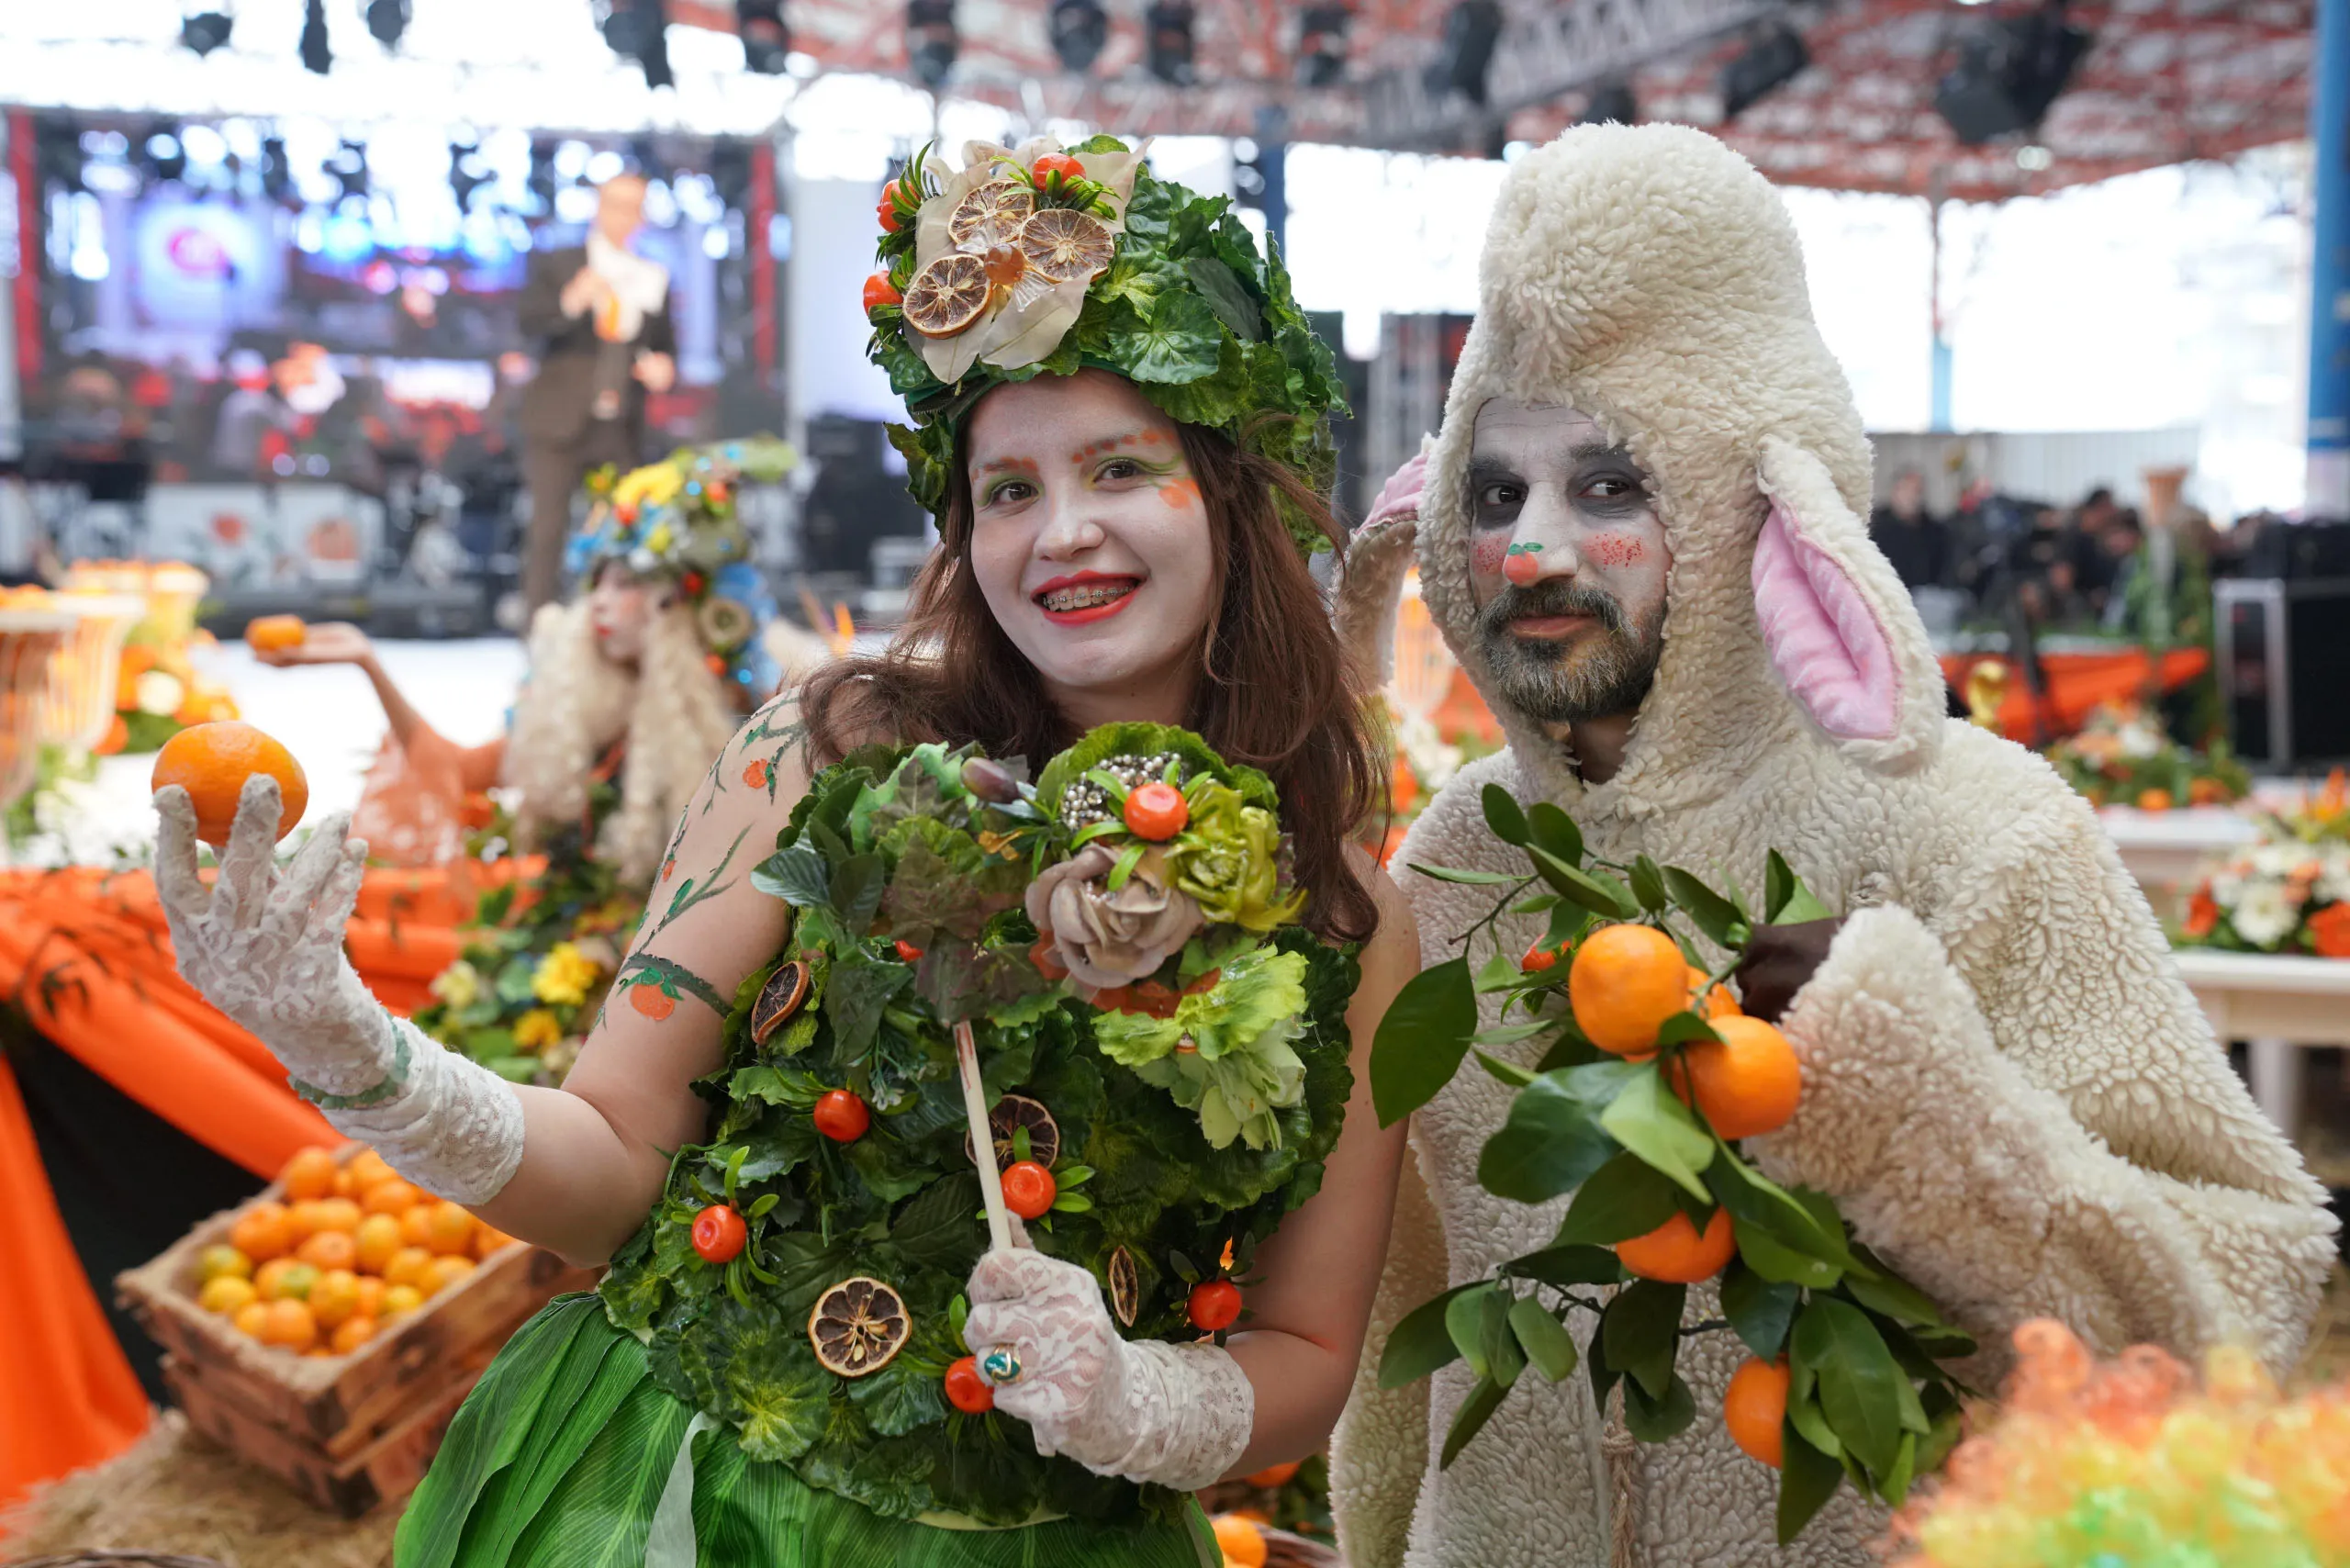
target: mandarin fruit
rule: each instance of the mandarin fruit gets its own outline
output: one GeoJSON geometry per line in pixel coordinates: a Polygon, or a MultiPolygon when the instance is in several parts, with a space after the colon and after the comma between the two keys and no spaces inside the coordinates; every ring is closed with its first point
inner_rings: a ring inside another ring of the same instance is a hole
{"type": "Polygon", "coordinates": [[[347,1167],[338,1167],[333,1181],[331,1192],[333,1196],[356,1200],[361,1193],[347,1167]]]}
{"type": "Polygon", "coordinates": [[[267,1319],[268,1305],[256,1300],[237,1310],[231,1318],[232,1326],[240,1332],[257,1339],[261,1337],[263,1327],[267,1319]]]}
{"type": "Polygon", "coordinates": [[[441,1255],[463,1255],[470,1252],[477,1223],[472,1215],[460,1204],[444,1201],[433,1205],[428,1212],[426,1245],[430,1250],[441,1255]]]}
{"type": "Polygon", "coordinates": [[[308,803],[308,787],[301,767],[283,745],[253,726],[234,720],[197,724],[173,735],[159,751],[151,778],[151,790],[175,786],[186,790],[194,806],[198,837],[217,848],[227,845],[243,783],[255,773],[265,773],[278,781],[283,809],[274,836],[281,839],[301,821],[308,803]]]}
{"type": "Polygon", "coordinates": [[[390,1176],[365,1187],[360,1199],[360,1206],[365,1215],[399,1216],[426,1200],[420,1190],[397,1176],[390,1176]]]}
{"type": "Polygon", "coordinates": [[[1578,943],[1569,972],[1569,998],[1575,1023],[1596,1047],[1617,1056],[1637,1056],[1653,1051],[1663,1019],[1688,1008],[1687,962],[1673,938],[1654,927],[1627,924],[1601,926],[1578,943]]]}
{"type": "Polygon", "coordinates": [[[422,1246],[403,1246],[387,1263],[382,1276],[387,1285],[407,1285],[421,1289],[426,1271],[431,1265],[435,1255],[422,1246]]]}
{"type": "Polygon", "coordinates": [[[379,1322],[388,1322],[414,1312],[422,1305],[424,1298],[421,1291],[412,1284],[391,1284],[385,1290],[378,1316],[379,1322]]]}
{"type": "Polygon", "coordinates": [[[199,1257],[199,1280],[206,1282],[225,1276],[250,1280],[254,1269],[253,1261],[236,1247],[228,1245],[216,1245],[205,1248],[199,1257]]]}
{"type": "Polygon", "coordinates": [[[330,1330],[355,1314],[359,1304],[358,1277],[347,1269],[335,1269],[324,1272],[312,1287],[306,1299],[319,1327],[330,1330]]]}
{"type": "Polygon", "coordinates": [[[478,1223],[473,1249],[475,1258],[484,1261],[517,1240],[514,1237],[485,1223],[478,1223]]]}
{"type": "Polygon", "coordinates": [[[354,1234],[365,1213],[356,1201],[349,1197],[331,1196],[318,1200],[319,1230],[354,1234]]]}
{"type": "Polygon", "coordinates": [[[1737,1014],[1711,1021],[1720,1040],[1690,1042],[1667,1075],[1675,1094],[1686,1103],[1692,1101],[1711,1129],[1725,1140],[1733,1140],[1774,1132],[1793,1116],[1801,1094],[1801,1069],[1793,1048],[1774,1025],[1737,1014]]]}
{"type": "Polygon", "coordinates": [[[325,1229],[309,1238],[296,1249],[296,1258],[326,1271],[355,1270],[358,1261],[355,1238],[348,1233],[325,1229]]]}
{"type": "Polygon", "coordinates": [[[315,1235],[330,1227],[327,1223],[329,1214],[323,1199],[312,1199],[294,1203],[288,1208],[288,1221],[291,1234],[297,1248],[315,1235]]]}
{"type": "Polygon", "coordinates": [[[1738,1446],[1751,1458],[1777,1469],[1783,1459],[1783,1429],[1791,1380],[1789,1365],[1784,1358],[1772,1363],[1750,1357],[1735,1371],[1725,1391],[1723,1412],[1725,1427],[1738,1446]]]}
{"type": "Polygon", "coordinates": [[[356,1295],[354,1315],[374,1318],[380,1317],[388,1287],[380,1277],[362,1273],[356,1279],[356,1295]]]}
{"type": "Polygon", "coordinates": [[[1268,1545],[1262,1530],[1255,1521],[1234,1514],[1223,1514],[1215,1517],[1212,1522],[1215,1542],[1229,1568],[1264,1568],[1268,1559],[1268,1545]]]}
{"type": "Polygon", "coordinates": [[[338,1354],[348,1354],[357,1350],[377,1332],[377,1324],[373,1316],[354,1315],[345,1319],[334,1328],[330,1343],[331,1350],[338,1354]]]}
{"type": "Polygon", "coordinates": [[[1688,985],[1688,1009],[1707,1021],[1740,1014],[1740,1006],[1726,986],[1710,982],[1707,972],[1690,965],[1686,970],[1688,985]]]}
{"type": "Polygon", "coordinates": [[[263,1343],[297,1351],[306,1351],[318,1341],[318,1326],[309,1307],[300,1300],[282,1299],[267,1304],[259,1337],[263,1343]]]}
{"type": "Polygon", "coordinates": [[[1261,1489],[1273,1489],[1286,1484],[1295,1477],[1301,1467],[1299,1461],[1279,1462],[1244,1477],[1246,1484],[1261,1489]]]}
{"type": "Polygon", "coordinates": [[[262,1262],[277,1258],[290,1251],[297,1242],[285,1206],[270,1200],[253,1204],[235,1220],[229,1234],[230,1244],[252,1261],[262,1262]]]}
{"type": "Polygon", "coordinates": [[[1628,1271],[1641,1277],[1667,1282],[1694,1283],[1711,1278],[1725,1268],[1736,1251],[1735,1231],[1727,1209],[1716,1208],[1701,1235],[1684,1213],[1676,1212],[1662,1225],[1646,1235],[1617,1243],[1617,1258],[1628,1271]]]}
{"type": "Polygon", "coordinates": [[[418,1286],[428,1295],[437,1294],[471,1276],[479,1266],[470,1257],[452,1255],[435,1257],[426,1268],[418,1286]]]}
{"type": "Polygon", "coordinates": [[[375,1150],[364,1148],[342,1167],[349,1173],[357,1194],[364,1195],[378,1183],[397,1178],[397,1174],[375,1150]]]}
{"type": "Polygon", "coordinates": [[[287,1199],[296,1202],[330,1197],[338,1168],[332,1155],[325,1148],[311,1146],[297,1151],[286,1163],[280,1172],[279,1180],[287,1199]]]}
{"type": "Polygon", "coordinates": [[[302,646],[307,637],[307,625],[300,616],[289,614],[259,616],[248,622],[243,635],[250,648],[258,653],[280,652],[302,646]]]}
{"type": "Polygon", "coordinates": [[[250,1280],[233,1275],[222,1275],[205,1282],[196,1299],[204,1310],[225,1316],[231,1316],[258,1299],[256,1288],[250,1280]]]}
{"type": "Polygon", "coordinates": [[[404,1246],[431,1249],[432,1209],[439,1200],[427,1199],[402,1211],[398,1216],[404,1246]]]}
{"type": "Polygon", "coordinates": [[[372,1214],[363,1220],[353,1237],[358,1271],[378,1276],[404,1244],[398,1220],[391,1215],[372,1214]]]}

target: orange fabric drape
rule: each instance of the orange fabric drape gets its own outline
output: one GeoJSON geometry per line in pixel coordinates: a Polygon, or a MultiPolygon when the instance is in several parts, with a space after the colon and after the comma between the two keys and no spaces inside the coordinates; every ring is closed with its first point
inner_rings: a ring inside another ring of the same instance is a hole
{"type": "MultiPolygon", "coordinates": [[[[73,868],[50,872],[0,871],[0,996],[14,1001],[51,1046],[64,1049],[129,1098],[257,1176],[272,1177],[300,1147],[341,1141],[322,1117],[287,1088],[285,1071],[259,1041],[218,1013],[177,975],[163,916],[151,877],[73,868]]],[[[0,1233],[10,1244],[0,1283],[0,1509],[34,1484],[106,1459],[132,1442],[147,1424],[145,1399],[105,1318],[60,1218],[14,1079],[0,1060],[0,1233]]],[[[460,954],[471,903],[444,868],[370,870],[345,939],[355,968],[389,1008],[406,1014],[429,999],[428,981],[460,954]]],[[[536,861],[472,868],[470,886],[534,875],[536,861]]]]}
{"type": "MultiPolygon", "coordinates": [[[[2145,651],[2132,647],[2109,652],[2044,653],[2040,661],[2048,685],[2039,712],[2050,740],[2077,732],[2096,708],[2107,702],[2125,702],[2145,694],[2154,667],[2145,651]]],[[[1999,731],[2008,738],[2031,745],[2033,740],[2033,701],[2018,673],[2011,670],[2008,689],[1998,713],[1999,731]]],[[[2203,675],[2210,661],[2208,652],[2199,646],[2165,650],[2160,665],[2160,689],[2167,693],[2203,675]]],[[[2003,655],[1944,655],[1940,661],[1947,681],[1964,694],[1967,674],[1975,663],[2003,655]]]]}

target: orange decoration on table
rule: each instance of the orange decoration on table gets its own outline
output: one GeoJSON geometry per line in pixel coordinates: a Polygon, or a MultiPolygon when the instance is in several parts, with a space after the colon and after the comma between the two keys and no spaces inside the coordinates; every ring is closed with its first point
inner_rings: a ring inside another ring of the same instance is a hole
{"type": "Polygon", "coordinates": [[[186,790],[194,805],[199,838],[217,848],[226,846],[243,784],[254,773],[266,773],[278,781],[284,808],[275,835],[281,839],[301,821],[308,801],[308,785],[300,766],[282,744],[252,725],[235,720],[196,725],[171,737],[159,751],[150,783],[153,790],[176,786],[186,790]]]}

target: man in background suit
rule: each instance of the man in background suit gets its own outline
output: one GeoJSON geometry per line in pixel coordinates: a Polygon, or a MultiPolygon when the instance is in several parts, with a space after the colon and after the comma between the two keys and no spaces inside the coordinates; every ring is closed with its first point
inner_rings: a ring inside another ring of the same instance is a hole
{"type": "Polygon", "coordinates": [[[533,342],[540,368],[522,397],[520,421],[524,440],[524,476],[532,498],[521,585],[529,611],[559,598],[564,547],[571,528],[571,498],[588,472],[608,462],[625,469],[641,461],[646,392],[666,392],[676,378],[666,268],[627,249],[641,222],[646,185],[642,175],[623,173],[599,186],[598,210],[585,245],[532,253],[519,309],[521,330],[533,342]]]}

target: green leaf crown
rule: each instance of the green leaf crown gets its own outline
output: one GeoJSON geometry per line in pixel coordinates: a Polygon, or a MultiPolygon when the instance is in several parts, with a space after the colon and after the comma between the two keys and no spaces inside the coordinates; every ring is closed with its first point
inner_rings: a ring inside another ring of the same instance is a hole
{"type": "MultiPolygon", "coordinates": [[[[906,399],[911,426],[892,426],[890,438],[907,461],[910,493],[934,515],[944,517],[956,434],[968,412],[994,386],[1094,366],[1125,377],[1174,420],[1217,430],[1243,449],[1283,464],[1313,492],[1327,494],[1336,474],[1329,416],[1348,412],[1333,354],[1295,304],[1287,270],[1269,244],[1262,252],[1225,196],[1208,196],[1154,176],[1137,151],[1104,134],[1064,152],[1048,140],[1013,151],[977,141],[967,147],[964,174],[944,174],[925,147],[885,195],[876,286],[868,285],[869,356],[889,373],[893,389],[906,399]],[[1078,292],[1039,306],[1039,326],[977,353],[941,351],[952,339],[927,338],[906,321],[901,298],[972,171],[1034,184],[1039,207],[1075,206],[1111,225],[1116,241],[1111,262],[1078,292]],[[1074,157],[1085,177],[1034,174],[1038,158],[1074,157]]],[[[1300,511],[1277,495],[1283,520],[1304,554],[1329,549],[1327,538],[1300,511]]]]}

